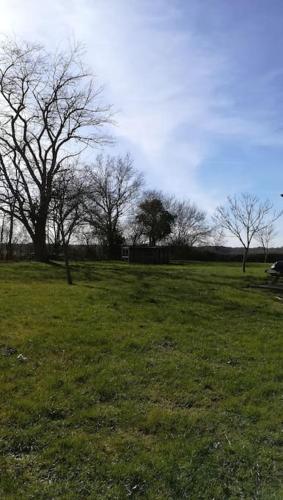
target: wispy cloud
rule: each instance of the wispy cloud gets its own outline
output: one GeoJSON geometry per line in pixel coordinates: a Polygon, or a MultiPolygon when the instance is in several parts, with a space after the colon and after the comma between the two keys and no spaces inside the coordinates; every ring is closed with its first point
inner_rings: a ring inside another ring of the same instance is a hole
{"type": "MultiPolygon", "coordinates": [[[[182,196],[190,196],[198,200],[203,206],[212,209],[224,193],[223,186],[208,188],[198,182],[198,172],[223,141],[236,139],[252,146],[283,147],[280,129],[276,129],[263,100],[258,98],[257,105],[252,107],[239,103],[239,91],[245,97],[246,87],[243,83],[236,58],[231,55],[222,40],[229,40],[229,33],[224,33],[220,45],[215,37],[198,27],[195,15],[200,4],[194,0],[186,2],[159,0],[154,2],[147,0],[68,0],[41,2],[34,0],[1,0],[1,10],[0,31],[11,32],[24,37],[43,41],[47,45],[57,45],[72,37],[85,42],[88,62],[101,83],[105,82],[105,98],[112,102],[117,112],[118,126],[114,132],[117,137],[117,148],[122,147],[134,151],[138,165],[145,170],[149,181],[168,191],[174,191],[182,196]]],[[[272,68],[261,82],[262,94],[282,73],[280,68],[272,68]]],[[[219,1],[223,26],[225,26],[225,2],[219,1]]],[[[240,45],[242,40],[233,32],[233,38],[240,45]]]]}

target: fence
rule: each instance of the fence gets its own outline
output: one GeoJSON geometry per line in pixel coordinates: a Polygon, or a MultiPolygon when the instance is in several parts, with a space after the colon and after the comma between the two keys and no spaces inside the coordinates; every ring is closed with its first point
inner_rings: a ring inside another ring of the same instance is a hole
{"type": "MultiPolygon", "coordinates": [[[[122,249],[131,248],[131,256],[123,259],[130,262],[153,263],[166,263],[170,261],[204,261],[227,262],[241,262],[243,255],[242,249],[235,249],[227,247],[198,247],[192,248],[180,246],[162,247],[124,247],[118,246],[112,251],[110,257],[108,248],[100,245],[70,245],[69,250],[70,260],[106,260],[110,258],[114,260],[122,260],[122,249]]],[[[13,260],[32,260],[34,255],[33,251],[33,247],[31,243],[28,244],[13,244],[13,260]]],[[[268,262],[274,262],[278,260],[283,260],[283,248],[272,248],[269,253],[268,262]]],[[[259,249],[251,249],[248,259],[251,262],[264,262],[264,253],[259,249]]],[[[54,249],[50,244],[49,249],[50,258],[54,260],[59,260],[63,259],[62,249],[58,252],[54,253],[54,249]]],[[[0,244],[0,261],[8,260],[8,250],[6,244],[0,244]]]]}

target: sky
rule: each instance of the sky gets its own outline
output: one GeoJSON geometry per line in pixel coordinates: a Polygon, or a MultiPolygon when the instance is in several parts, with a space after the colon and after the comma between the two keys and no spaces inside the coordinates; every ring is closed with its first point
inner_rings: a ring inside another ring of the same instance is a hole
{"type": "MultiPolygon", "coordinates": [[[[86,62],[96,76],[98,84],[104,84],[104,101],[114,106],[116,124],[112,131],[116,143],[106,152],[113,155],[130,152],[137,168],[143,171],[148,187],[160,189],[183,199],[189,198],[211,214],[217,205],[225,203],[226,196],[248,191],[271,200],[278,209],[283,208],[283,198],[279,197],[283,189],[283,0],[47,0],[1,0],[0,33],[43,43],[50,51],[73,39],[84,44],[86,62]]],[[[283,245],[283,222],[279,222],[276,244],[283,245]]]]}

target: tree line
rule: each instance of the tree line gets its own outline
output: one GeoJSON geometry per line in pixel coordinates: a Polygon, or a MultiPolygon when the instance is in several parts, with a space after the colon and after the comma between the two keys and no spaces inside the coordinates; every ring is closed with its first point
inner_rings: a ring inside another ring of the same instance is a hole
{"type": "Polygon", "coordinates": [[[226,205],[218,207],[213,218],[209,220],[208,215],[189,199],[182,201],[158,191],[146,191],[142,174],[137,171],[129,154],[117,157],[99,154],[92,164],[83,162],[85,150],[109,144],[112,140],[108,132],[113,122],[112,107],[104,103],[102,89],[84,65],[81,48],[77,45],[65,51],[50,53],[41,45],[5,39],[0,47],[0,243],[6,242],[8,258],[12,256],[13,242],[27,240],[33,242],[35,260],[46,261],[50,258],[50,247],[55,255],[63,250],[69,282],[70,280],[68,249],[71,241],[98,242],[107,248],[109,259],[113,255],[114,249],[123,243],[155,245],[159,243],[190,246],[219,243],[225,232],[229,232],[239,240],[244,249],[243,271],[252,240],[258,237],[266,251],[274,232],[273,222],[282,214],[274,212],[273,205],[268,201],[263,202],[253,195],[243,194],[238,197],[228,197],[226,205]]]}

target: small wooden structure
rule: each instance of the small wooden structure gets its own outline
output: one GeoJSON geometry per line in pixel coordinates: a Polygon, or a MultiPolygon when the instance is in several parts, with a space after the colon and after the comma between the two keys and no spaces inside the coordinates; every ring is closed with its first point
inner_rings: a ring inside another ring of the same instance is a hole
{"type": "Polygon", "coordinates": [[[152,247],[146,246],[122,246],[122,260],[131,263],[156,264],[169,264],[169,247],[159,246],[152,247]]]}

